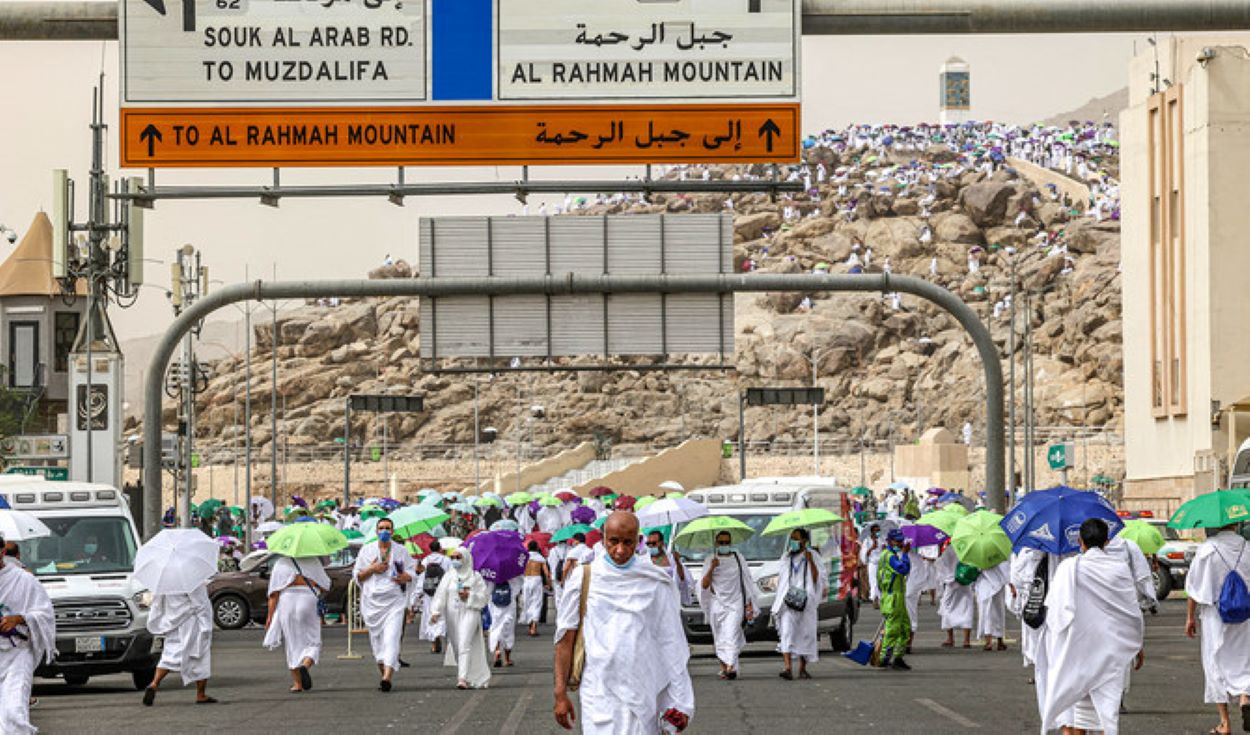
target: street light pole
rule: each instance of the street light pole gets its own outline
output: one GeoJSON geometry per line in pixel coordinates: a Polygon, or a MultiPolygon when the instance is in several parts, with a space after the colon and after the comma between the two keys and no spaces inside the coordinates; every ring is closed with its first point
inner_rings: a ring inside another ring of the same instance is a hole
{"type": "MultiPolygon", "coordinates": [[[[271,366],[271,427],[270,450],[271,455],[270,498],[275,510],[278,506],[277,481],[277,451],[278,433],[277,412],[278,348],[277,299],[272,303],[271,366]]],[[[273,278],[276,282],[276,262],[273,267],[273,278]]]]}
{"type": "Polygon", "coordinates": [[[1009,299],[1010,323],[1008,342],[1009,377],[1008,384],[1008,445],[1008,504],[1014,504],[1017,490],[1016,478],[1016,348],[1015,344],[1016,328],[1016,299],[1017,255],[1012,251],[1011,256],[1010,295],[1009,299]]]}
{"type": "Polygon", "coordinates": [[[474,487],[480,492],[481,483],[480,474],[480,450],[479,446],[481,433],[480,428],[479,398],[480,380],[476,375],[474,378],[474,480],[474,487]]]}

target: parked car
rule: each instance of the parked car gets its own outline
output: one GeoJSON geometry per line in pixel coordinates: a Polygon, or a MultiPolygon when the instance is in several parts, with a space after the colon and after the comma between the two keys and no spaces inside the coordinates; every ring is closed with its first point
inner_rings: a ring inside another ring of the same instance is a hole
{"type": "MultiPolygon", "coordinates": [[[[754,528],[757,534],[737,546],[748,562],[762,613],[743,630],[748,641],[777,640],[777,632],[769,623],[768,613],[776,596],[779,565],[787,536],[764,536],[759,533],[778,515],[793,510],[818,507],[839,512],[841,496],[847,491],[831,485],[827,478],[760,478],[747,480],[741,485],[704,489],[690,493],[688,497],[707,506],[713,515],[728,515],[754,528]]],[[[841,570],[841,556],[837,553],[827,553],[840,547],[840,532],[835,528],[832,536],[823,539],[830,583],[829,595],[818,606],[818,635],[828,636],[831,648],[836,652],[850,650],[854,642],[853,627],[858,617],[858,604],[854,597],[840,598],[837,584],[841,570]]],[[[687,639],[693,643],[712,643],[712,633],[698,605],[682,607],[682,620],[687,639]]],[[[674,549],[680,553],[691,580],[701,580],[707,549],[687,549],[677,545],[674,549]]]]}
{"type": "Polygon", "coordinates": [[[1167,526],[1167,519],[1142,518],[1158,529],[1165,539],[1165,544],[1154,556],[1154,579],[1157,598],[1161,601],[1166,599],[1173,590],[1183,589],[1190,564],[1200,543],[1182,538],[1176,530],[1167,526]]]}
{"type": "MultiPolygon", "coordinates": [[[[240,571],[219,573],[210,580],[208,591],[212,605],[214,622],[221,629],[240,629],[250,621],[263,624],[267,616],[268,579],[276,556],[262,550],[247,555],[240,563],[240,571]]],[[[347,594],[358,547],[351,546],[335,555],[326,569],[332,584],[331,589],[325,598],[329,612],[341,614],[345,611],[347,594]]]]}

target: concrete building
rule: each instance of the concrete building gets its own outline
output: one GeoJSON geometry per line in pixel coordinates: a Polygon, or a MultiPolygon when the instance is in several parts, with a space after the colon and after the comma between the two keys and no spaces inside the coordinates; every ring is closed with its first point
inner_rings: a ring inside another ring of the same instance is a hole
{"type": "Polygon", "coordinates": [[[941,67],[939,74],[939,119],[942,124],[957,124],[971,120],[971,98],[970,67],[968,63],[958,56],[950,57],[941,67]]]}
{"type": "Polygon", "coordinates": [[[1244,38],[1161,38],[1131,61],[1129,107],[1121,114],[1122,242],[1126,472],[1125,506],[1169,512],[1187,498],[1225,485],[1235,446],[1250,433],[1250,345],[1244,334],[1250,311],[1246,274],[1250,272],[1250,207],[1245,203],[1250,192],[1250,57],[1244,38]]]}
{"type": "Polygon", "coordinates": [[[25,434],[58,433],[58,416],[67,414],[70,357],[86,308],[85,296],[63,296],[59,283],[52,276],[52,225],[45,213],[38,213],[16,248],[0,266],[0,365],[4,366],[3,379],[9,387],[25,393],[30,401],[24,429],[25,434]]]}

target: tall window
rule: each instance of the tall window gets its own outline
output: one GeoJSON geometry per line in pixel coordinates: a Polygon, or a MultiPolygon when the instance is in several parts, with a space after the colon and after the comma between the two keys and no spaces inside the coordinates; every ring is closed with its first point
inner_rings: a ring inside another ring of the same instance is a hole
{"type": "Polygon", "coordinates": [[[9,378],[11,386],[17,388],[30,388],[36,386],[38,373],[39,337],[39,322],[15,321],[10,323],[9,338],[9,378]]]}
{"type": "Polygon", "coordinates": [[[1150,312],[1152,412],[1156,418],[1185,415],[1187,411],[1187,359],[1184,212],[1184,136],[1181,88],[1178,84],[1152,97],[1148,105],[1150,224],[1150,312]]]}
{"type": "Polygon", "coordinates": [[[72,349],[79,329],[80,317],[77,312],[56,312],[54,326],[54,371],[63,373],[68,371],[69,355],[72,349]]]}

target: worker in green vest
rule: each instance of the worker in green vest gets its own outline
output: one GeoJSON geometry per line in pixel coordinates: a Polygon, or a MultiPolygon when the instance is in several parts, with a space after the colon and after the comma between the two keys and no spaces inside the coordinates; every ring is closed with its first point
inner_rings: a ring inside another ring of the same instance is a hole
{"type": "Polygon", "coordinates": [[[906,584],[910,568],[909,547],[906,538],[900,530],[894,529],[887,534],[887,548],[882,554],[877,571],[880,606],[884,624],[882,644],[881,666],[906,671],[911,668],[903,659],[911,634],[911,625],[906,606],[906,584]]]}

